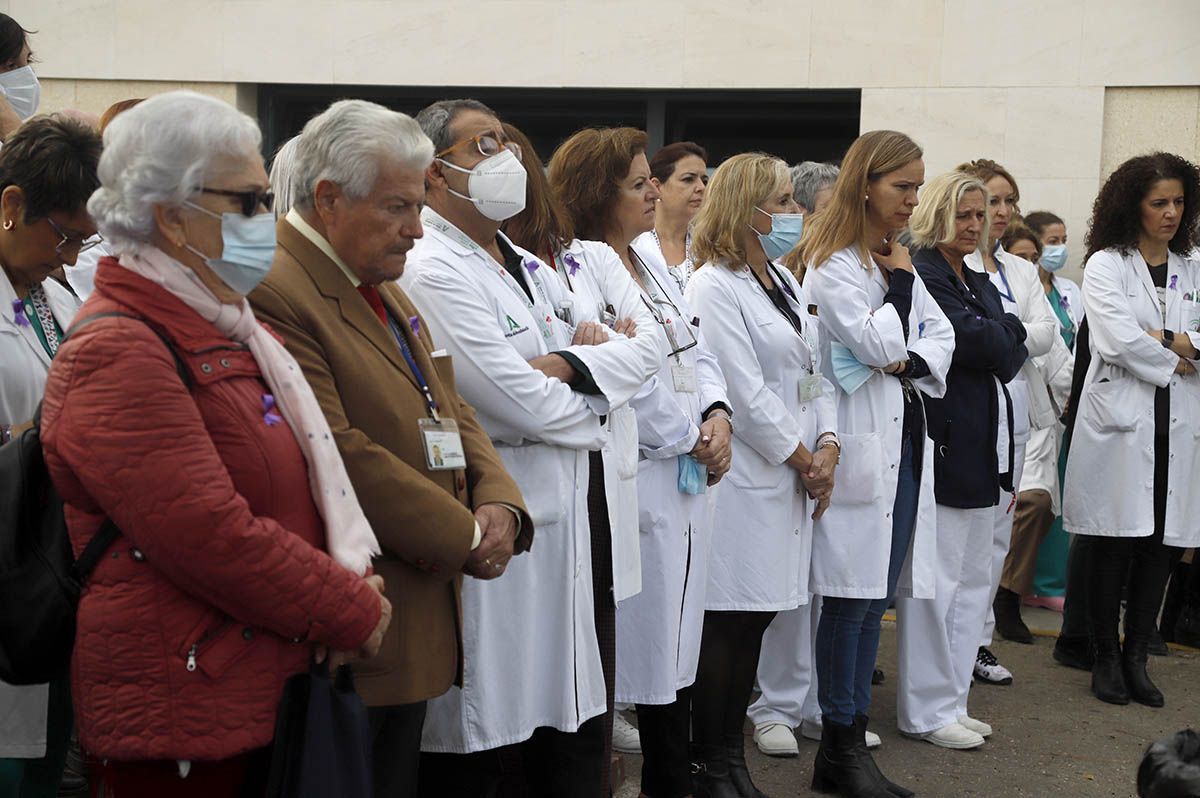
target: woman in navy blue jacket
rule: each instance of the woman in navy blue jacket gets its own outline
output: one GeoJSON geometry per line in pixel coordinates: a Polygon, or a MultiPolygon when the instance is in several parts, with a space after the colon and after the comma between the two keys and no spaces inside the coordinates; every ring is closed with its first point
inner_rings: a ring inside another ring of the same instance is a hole
{"type": "Polygon", "coordinates": [[[993,511],[1002,490],[1013,491],[1013,409],[1005,385],[1018,373],[1027,356],[1024,326],[1017,317],[1004,311],[999,294],[987,277],[964,266],[964,259],[987,240],[987,189],[977,178],[955,171],[929,181],[911,220],[913,242],[919,249],[911,258],[919,275],[955,330],[955,348],[943,399],[923,397],[928,431],[936,447],[934,461],[937,514],[937,572],[934,600],[900,599],[899,653],[902,661],[898,694],[900,731],[948,749],[978,748],[992,727],[967,715],[967,699],[978,639],[988,609],[993,511]]]}

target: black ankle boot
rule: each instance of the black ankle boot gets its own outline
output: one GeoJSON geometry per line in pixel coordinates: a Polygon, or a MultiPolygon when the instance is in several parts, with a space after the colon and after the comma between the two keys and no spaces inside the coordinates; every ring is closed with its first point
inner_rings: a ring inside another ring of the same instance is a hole
{"type": "Polygon", "coordinates": [[[999,587],[993,605],[996,630],[1004,639],[1024,644],[1032,644],[1033,636],[1021,617],[1021,596],[1013,591],[999,587]]]}
{"type": "Polygon", "coordinates": [[[696,744],[692,746],[692,781],[694,798],[741,798],[730,777],[726,746],[712,746],[696,744]]]}
{"type": "Polygon", "coordinates": [[[827,718],[823,718],[822,739],[815,759],[812,789],[822,793],[835,793],[846,798],[895,798],[884,786],[867,768],[857,749],[856,727],[837,724],[827,718]]]}
{"type": "Polygon", "coordinates": [[[766,794],[757,789],[753,783],[746,765],[744,747],[744,734],[726,736],[726,751],[730,780],[736,788],[739,798],[769,798],[766,794]]]}
{"type": "Polygon", "coordinates": [[[1127,636],[1122,657],[1122,671],[1129,695],[1134,700],[1149,707],[1163,707],[1165,703],[1164,695],[1149,678],[1146,668],[1148,657],[1148,641],[1141,638],[1131,639],[1127,636]]]}
{"type": "Polygon", "coordinates": [[[897,798],[913,798],[914,792],[892,782],[880,771],[869,751],[865,739],[869,718],[863,714],[855,715],[854,725],[856,748],[863,763],[867,770],[875,776],[878,783],[889,793],[897,798]]]}
{"type": "Polygon", "coordinates": [[[1092,671],[1092,690],[1096,697],[1104,702],[1121,705],[1128,704],[1130,697],[1123,673],[1120,646],[1116,641],[1096,639],[1095,643],[1094,660],[1092,671]]]}

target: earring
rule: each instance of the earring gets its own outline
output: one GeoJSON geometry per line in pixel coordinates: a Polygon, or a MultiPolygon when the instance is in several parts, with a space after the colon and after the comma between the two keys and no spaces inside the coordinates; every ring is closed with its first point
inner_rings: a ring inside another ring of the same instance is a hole
{"type": "Polygon", "coordinates": [[[13,229],[15,223],[10,219],[4,222],[3,227],[4,231],[9,231],[13,229]]]}

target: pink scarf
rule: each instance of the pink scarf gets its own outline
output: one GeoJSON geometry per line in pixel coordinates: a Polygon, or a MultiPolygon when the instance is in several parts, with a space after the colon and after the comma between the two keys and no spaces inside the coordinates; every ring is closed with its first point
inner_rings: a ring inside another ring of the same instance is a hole
{"type": "Polygon", "coordinates": [[[331,555],[338,563],[360,575],[365,574],[372,556],[380,554],[380,547],[370,526],[362,511],[325,417],[297,362],[281,344],[256,321],[249,304],[244,300],[235,305],[221,303],[192,270],[154,247],[145,245],[136,252],[121,252],[118,261],[120,265],[162,287],[187,305],[231,339],[246,344],[258,365],[278,408],[289,426],[307,462],[311,494],[325,523],[327,547],[331,555]]]}

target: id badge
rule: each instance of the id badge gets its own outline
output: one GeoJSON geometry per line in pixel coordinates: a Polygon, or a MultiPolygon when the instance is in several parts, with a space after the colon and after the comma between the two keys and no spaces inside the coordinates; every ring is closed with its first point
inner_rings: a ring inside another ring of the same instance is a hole
{"type": "Polygon", "coordinates": [[[800,382],[799,398],[803,402],[808,402],[820,397],[823,393],[822,376],[820,373],[805,375],[800,382]]]}
{"type": "Polygon", "coordinates": [[[680,362],[672,363],[670,367],[674,390],[680,393],[697,393],[698,387],[695,367],[680,362]]]}
{"type": "Polygon", "coordinates": [[[465,469],[466,461],[461,438],[456,422],[452,419],[444,419],[437,421],[424,417],[418,421],[425,452],[428,470],[435,471],[465,469]]]}

